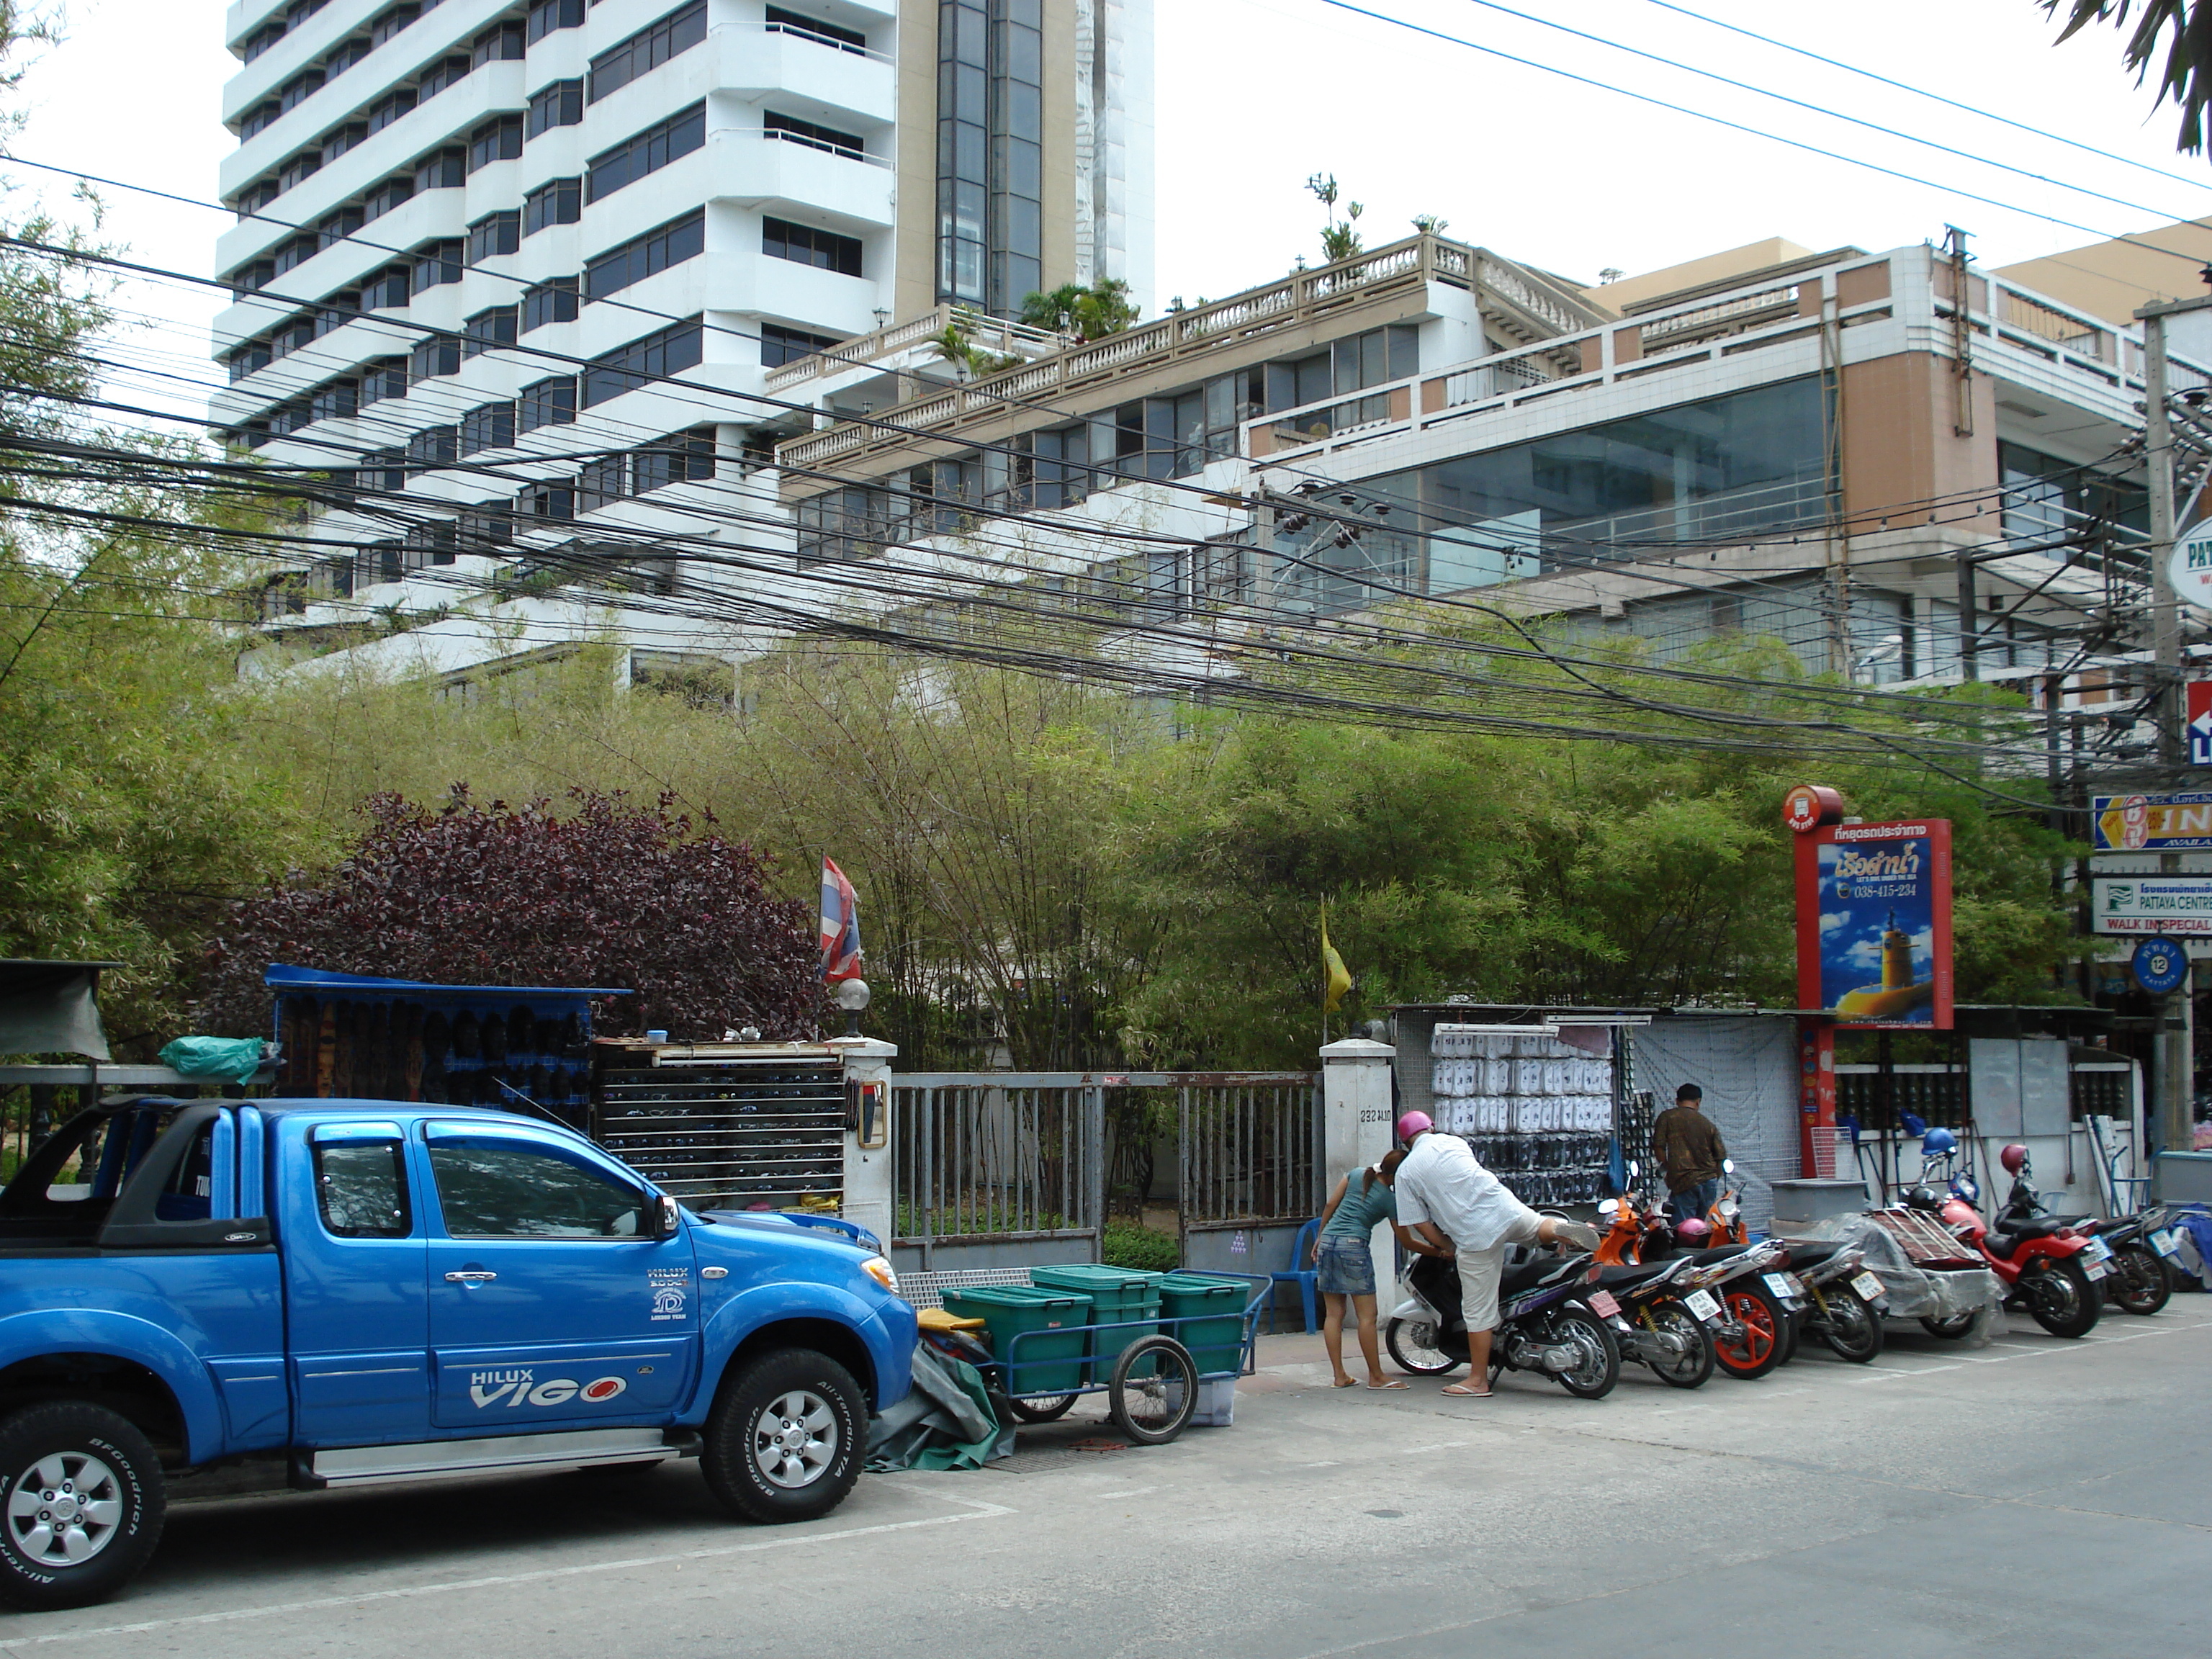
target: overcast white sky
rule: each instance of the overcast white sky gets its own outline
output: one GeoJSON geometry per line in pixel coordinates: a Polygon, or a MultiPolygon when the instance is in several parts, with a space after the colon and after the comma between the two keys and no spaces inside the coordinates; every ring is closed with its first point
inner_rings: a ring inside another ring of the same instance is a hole
{"type": "MultiPolygon", "coordinates": [[[[1940,236],[1947,222],[1973,231],[1977,255],[1996,264],[2212,210],[2212,167],[2171,150],[2174,119],[2121,72],[2115,31],[2052,48],[2053,31],[2036,0],[1686,0],[1689,7],[2190,179],[2185,183],[2030,137],[1718,30],[1651,0],[1513,0],[1516,9],[1953,146],[1977,160],[1944,155],[1626,55],[1468,0],[1358,0],[1369,10],[1929,179],[1914,185],[1652,106],[1316,0],[1158,0],[1158,296],[1215,297],[1274,277],[1316,249],[1320,209],[1302,186],[1310,173],[1329,171],[1362,203],[1370,245],[1394,239],[1417,211],[1444,215],[1452,234],[1583,281],[1609,265],[1633,274],[1774,234],[1819,249],[1851,242],[1874,250],[1940,236]],[[2045,184],[1999,171],[1993,160],[2047,176],[2045,184]]],[[[206,200],[230,138],[216,120],[220,86],[234,64],[221,44],[223,8],[214,0],[66,0],[67,39],[30,76],[31,120],[15,154],[206,200]]],[[[207,273],[222,215],[110,188],[106,234],[149,264],[207,273]]],[[[128,301],[169,325],[158,347],[178,374],[204,376],[212,290],[137,289],[128,301]]],[[[59,181],[0,164],[20,193],[66,196],[59,181]]],[[[2198,291],[2194,270],[2176,260],[2175,293],[2198,291]]],[[[201,394],[179,382],[182,408],[201,394]]]]}

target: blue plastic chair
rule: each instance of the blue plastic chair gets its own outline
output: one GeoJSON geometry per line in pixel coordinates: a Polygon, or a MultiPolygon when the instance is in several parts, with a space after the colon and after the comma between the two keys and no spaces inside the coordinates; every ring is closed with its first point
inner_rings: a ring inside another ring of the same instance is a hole
{"type": "Polygon", "coordinates": [[[1310,1334],[1319,1328],[1317,1284],[1317,1273],[1307,1264],[1321,1223],[1317,1218],[1304,1224],[1297,1232],[1293,1249],[1291,1270],[1271,1272],[1271,1292],[1269,1306],[1269,1324],[1271,1331],[1275,1328],[1275,1307],[1272,1292],[1273,1285],[1293,1281],[1299,1286],[1304,1320],[1304,1330],[1310,1334]]]}

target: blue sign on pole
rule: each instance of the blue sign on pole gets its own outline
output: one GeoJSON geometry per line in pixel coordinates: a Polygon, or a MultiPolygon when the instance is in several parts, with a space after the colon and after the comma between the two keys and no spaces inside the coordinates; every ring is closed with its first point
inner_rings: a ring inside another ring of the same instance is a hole
{"type": "Polygon", "coordinates": [[[2132,955],[2132,969],[2143,991],[2154,994],[2163,994],[2177,989],[2186,976],[2189,964],[2185,949],[2179,940],[2155,936],[2141,939],[2132,955]]]}

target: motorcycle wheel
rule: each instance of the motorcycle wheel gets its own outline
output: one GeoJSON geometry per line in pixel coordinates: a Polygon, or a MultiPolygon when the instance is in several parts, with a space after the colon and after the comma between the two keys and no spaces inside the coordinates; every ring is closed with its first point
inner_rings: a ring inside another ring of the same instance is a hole
{"type": "Polygon", "coordinates": [[[1974,1316],[1972,1312],[1945,1318],[1922,1316],[1919,1322],[1929,1334],[1947,1340],[1959,1340],[1966,1335],[1972,1324],[1974,1316]]]}
{"type": "Polygon", "coordinates": [[[1554,1328],[1559,1339],[1574,1346],[1579,1352],[1577,1364],[1571,1370],[1555,1374],[1557,1380],[1568,1393],[1582,1399],[1601,1399],[1611,1391],[1618,1381],[1620,1362],[1617,1342],[1604,1322],[1594,1315],[1573,1310],[1559,1314],[1554,1328]]]}
{"type": "Polygon", "coordinates": [[[1433,1324],[1393,1318],[1389,1321],[1385,1331],[1385,1343],[1394,1361],[1404,1371],[1420,1376],[1444,1376],[1468,1362],[1464,1351],[1456,1358],[1437,1346],[1437,1333],[1433,1324]]]}
{"type": "Polygon", "coordinates": [[[1689,1340],[1690,1352],[1676,1360],[1663,1362],[1655,1359],[1647,1362],[1653,1371],[1668,1386],[1685,1389],[1699,1388],[1711,1377],[1716,1364],[1714,1338],[1705,1326],[1681,1304],[1668,1302],[1656,1304],[1648,1310],[1651,1326],[1663,1334],[1679,1334],[1689,1340]]]}
{"type": "Polygon", "coordinates": [[[2096,1325],[2101,1311],[2103,1299],[2095,1282],[2090,1279],[2079,1261],[2069,1259],[2045,1271],[2027,1298],[2031,1316],[2051,1335],[2065,1338],[2080,1338],[2096,1325]]]}
{"type": "Polygon", "coordinates": [[[1727,1312],[1742,1328],[1744,1334],[1739,1342],[1716,1344],[1716,1357],[1719,1369],[1735,1379],[1749,1381],[1765,1376],[1784,1361],[1783,1340],[1788,1317],[1765,1290],[1741,1282],[1725,1286],[1719,1294],[1727,1312]]]}
{"type": "Polygon", "coordinates": [[[2148,1316],[2160,1312],[2170,1298],[2173,1285],[2164,1260],[2153,1249],[2136,1244],[2115,1252],[2115,1282],[2107,1299],[2129,1314],[2148,1316]]]}
{"type": "Polygon", "coordinates": [[[1885,1334],[1882,1322],[1863,1299],[1850,1287],[1839,1285],[1826,1291],[1826,1316],[1817,1328],[1826,1346],[1839,1358],[1851,1363],[1867,1364],[1882,1352],[1885,1334]]]}

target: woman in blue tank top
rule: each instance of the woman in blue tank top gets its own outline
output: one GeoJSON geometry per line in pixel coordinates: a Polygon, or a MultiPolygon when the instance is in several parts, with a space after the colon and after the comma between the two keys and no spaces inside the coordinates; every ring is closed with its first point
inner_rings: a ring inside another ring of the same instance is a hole
{"type": "Polygon", "coordinates": [[[1342,1336],[1347,1301],[1355,1313],[1359,1346],[1369,1372],[1368,1389],[1404,1389],[1406,1383],[1383,1376],[1378,1349],[1376,1289],[1370,1237],[1376,1225],[1396,1221],[1396,1206],[1391,1182],[1403,1152],[1394,1150],[1377,1165],[1351,1171],[1336,1183],[1322,1214],[1313,1251],[1317,1287],[1325,1302],[1323,1334],[1336,1389],[1355,1386],[1342,1361],[1342,1336]]]}

